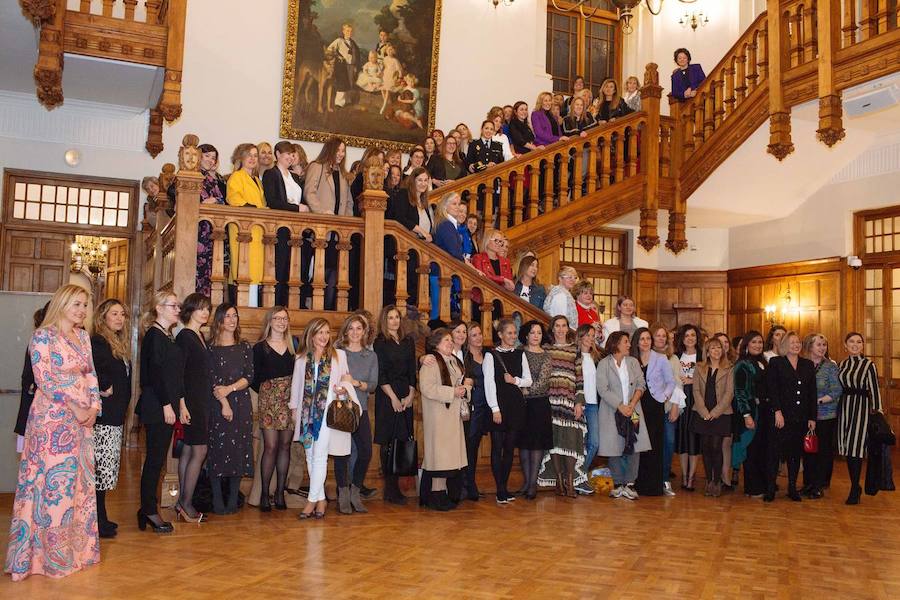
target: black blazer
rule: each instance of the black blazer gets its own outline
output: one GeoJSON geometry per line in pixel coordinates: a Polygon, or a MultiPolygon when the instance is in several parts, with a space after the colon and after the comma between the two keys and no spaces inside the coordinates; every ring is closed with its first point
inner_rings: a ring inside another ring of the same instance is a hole
{"type": "Polygon", "coordinates": [[[29,350],[26,349],[24,365],[21,377],[21,384],[20,403],[16,423],[13,431],[17,434],[24,436],[28,417],[35,395],[35,380],[29,350]]]}
{"type": "Polygon", "coordinates": [[[141,393],[136,410],[143,424],[156,424],[164,422],[163,407],[169,404],[178,415],[179,401],[184,395],[184,355],[173,339],[153,325],[146,333],[142,342],[140,356],[140,375],[141,393]]]}
{"type": "Polygon", "coordinates": [[[131,398],[131,386],[132,382],[130,365],[124,361],[115,357],[109,344],[106,339],[98,335],[91,336],[92,353],[100,391],[103,392],[112,386],[112,395],[107,397],[101,397],[102,407],[101,413],[97,418],[97,423],[112,426],[124,426],[127,411],[131,398]]]}
{"type": "Polygon", "coordinates": [[[417,208],[410,204],[408,192],[405,188],[400,188],[395,195],[390,195],[388,205],[385,214],[385,218],[397,221],[407,229],[411,231],[419,222],[419,217],[417,208]]]}
{"type": "MultiPolygon", "coordinates": [[[[287,201],[286,189],[282,175],[277,165],[263,172],[262,181],[267,208],[299,212],[298,206],[287,201]]],[[[290,174],[296,183],[302,187],[302,182],[299,176],[291,172],[290,174]]],[[[305,201],[301,200],[304,205],[305,201]]]]}
{"type": "Polygon", "coordinates": [[[503,152],[502,143],[491,141],[484,142],[480,137],[469,144],[465,162],[468,165],[474,165],[474,171],[477,172],[486,168],[489,162],[498,163],[503,162],[503,152]]]}
{"type": "Polygon", "coordinates": [[[514,150],[519,154],[530,152],[530,148],[525,147],[525,144],[535,142],[534,132],[528,124],[514,117],[509,124],[509,137],[514,150]]]}
{"type": "Polygon", "coordinates": [[[603,101],[601,104],[597,117],[597,121],[609,121],[612,119],[616,119],[621,118],[633,112],[634,112],[627,104],[624,100],[620,98],[618,106],[615,109],[611,108],[610,103],[603,101]]]}
{"type": "Polygon", "coordinates": [[[798,365],[795,371],[786,357],[776,356],[770,360],[765,370],[766,378],[766,386],[772,411],[781,411],[785,422],[805,424],[809,419],[815,421],[817,417],[817,394],[815,368],[810,360],[803,358],[798,358],[798,365]]]}

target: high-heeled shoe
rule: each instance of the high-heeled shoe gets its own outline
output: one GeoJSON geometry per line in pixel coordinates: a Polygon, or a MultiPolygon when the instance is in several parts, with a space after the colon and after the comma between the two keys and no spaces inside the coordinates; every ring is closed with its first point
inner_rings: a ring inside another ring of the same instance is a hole
{"type": "Polygon", "coordinates": [[[179,504],[177,504],[173,507],[176,513],[176,522],[178,519],[182,519],[187,522],[200,524],[198,523],[206,522],[205,516],[202,512],[197,512],[197,515],[193,517],[189,515],[185,509],[179,504]]]}
{"type": "Polygon", "coordinates": [[[139,529],[142,531],[146,530],[147,525],[150,525],[152,531],[159,534],[166,533],[170,533],[175,530],[171,523],[163,521],[159,524],[158,524],[148,516],[143,513],[139,510],[137,513],[137,520],[139,529]]]}

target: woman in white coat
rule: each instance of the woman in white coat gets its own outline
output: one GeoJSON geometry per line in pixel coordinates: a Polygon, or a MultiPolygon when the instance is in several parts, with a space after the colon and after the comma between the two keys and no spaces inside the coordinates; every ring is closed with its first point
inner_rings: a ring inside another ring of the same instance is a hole
{"type": "Polygon", "coordinates": [[[638,473],[640,453],[651,449],[640,400],[647,386],[639,361],[630,355],[630,338],[623,332],[612,332],[606,344],[607,356],[598,364],[596,376],[597,392],[601,400],[599,407],[599,455],[608,457],[614,484],[610,497],[634,500],[639,497],[634,485],[638,473]]]}
{"type": "Polygon", "coordinates": [[[321,318],[315,318],[308,324],[305,331],[303,349],[298,353],[292,380],[290,406],[295,427],[293,440],[303,443],[306,455],[310,486],[306,506],[299,515],[299,519],[324,518],[327,504],[324,488],[327,471],[328,456],[348,456],[351,451],[351,433],[336,430],[328,427],[326,417],[329,406],[338,394],[359,405],[352,387],[352,380],[344,351],[334,347],[328,322],[321,318]]]}
{"type": "Polygon", "coordinates": [[[603,324],[603,341],[604,345],[609,338],[610,334],[616,331],[623,331],[631,338],[635,331],[643,327],[648,327],[648,322],[635,316],[636,308],[634,300],[628,296],[620,296],[617,301],[614,311],[615,317],[606,320],[603,324]]]}

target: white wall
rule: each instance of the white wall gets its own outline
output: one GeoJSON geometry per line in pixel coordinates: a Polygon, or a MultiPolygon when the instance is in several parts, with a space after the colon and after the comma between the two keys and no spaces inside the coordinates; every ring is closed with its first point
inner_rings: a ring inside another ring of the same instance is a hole
{"type": "Polygon", "coordinates": [[[636,243],[639,232],[639,213],[635,211],[610,224],[610,227],[629,230],[631,243],[629,251],[628,269],[638,268],[671,271],[709,271],[728,270],[730,261],[729,248],[729,232],[728,228],[700,227],[692,225],[690,210],[688,211],[686,236],[688,240],[688,248],[676,256],[664,247],[668,231],[668,212],[661,209],[658,213],[658,234],[660,238],[660,245],[648,252],[636,243]]]}

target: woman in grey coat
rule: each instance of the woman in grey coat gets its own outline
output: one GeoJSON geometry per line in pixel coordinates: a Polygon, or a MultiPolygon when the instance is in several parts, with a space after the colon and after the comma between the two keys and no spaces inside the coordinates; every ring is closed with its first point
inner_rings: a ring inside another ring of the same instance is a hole
{"type": "Polygon", "coordinates": [[[645,379],[639,362],[630,355],[630,340],[628,334],[621,332],[613,332],[605,343],[608,356],[598,363],[596,376],[597,392],[601,400],[599,407],[599,455],[609,457],[609,464],[615,486],[610,497],[634,500],[638,498],[634,485],[638,472],[640,453],[651,449],[640,401],[646,386],[645,379]]]}

